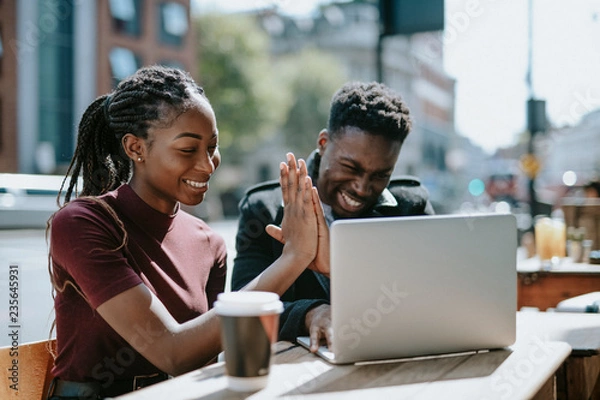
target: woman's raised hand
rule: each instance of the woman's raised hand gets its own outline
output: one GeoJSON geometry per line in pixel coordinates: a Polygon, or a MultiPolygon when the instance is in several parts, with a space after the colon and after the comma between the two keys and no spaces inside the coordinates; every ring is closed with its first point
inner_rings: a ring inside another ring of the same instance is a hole
{"type": "Polygon", "coordinates": [[[292,153],[287,153],[287,163],[280,163],[280,181],[284,205],[284,217],[280,228],[273,225],[266,226],[267,233],[284,244],[283,252],[305,261],[307,266],[314,261],[317,253],[318,239],[318,224],[316,211],[317,207],[321,207],[317,191],[312,185],[312,181],[308,173],[305,161],[301,159],[297,161],[292,153]]]}

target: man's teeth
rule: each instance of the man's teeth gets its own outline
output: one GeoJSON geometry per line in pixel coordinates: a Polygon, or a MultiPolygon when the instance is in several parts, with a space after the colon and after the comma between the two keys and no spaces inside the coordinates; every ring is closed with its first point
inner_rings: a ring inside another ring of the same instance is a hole
{"type": "Polygon", "coordinates": [[[206,187],[207,186],[207,182],[198,182],[189,180],[185,180],[183,181],[191,186],[198,188],[206,187]]]}
{"type": "Polygon", "coordinates": [[[362,203],[360,202],[358,202],[352,199],[344,193],[342,193],[342,197],[343,197],[346,203],[353,207],[358,207],[362,205],[362,203]]]}

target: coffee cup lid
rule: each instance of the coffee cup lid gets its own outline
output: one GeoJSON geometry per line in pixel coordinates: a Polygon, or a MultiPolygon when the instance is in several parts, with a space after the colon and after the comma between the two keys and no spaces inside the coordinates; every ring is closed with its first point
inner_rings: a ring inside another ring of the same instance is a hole
{"type": "Polygon", "coordinates": [[[283,311],[283,304],[276,293],[256,291],[238,291],[236,292],[230,292],[222,293],[217,296],[217,300],[214,305],[216,313],[220,315],[231,316],[250,316],[280,313],[283,311]]]}

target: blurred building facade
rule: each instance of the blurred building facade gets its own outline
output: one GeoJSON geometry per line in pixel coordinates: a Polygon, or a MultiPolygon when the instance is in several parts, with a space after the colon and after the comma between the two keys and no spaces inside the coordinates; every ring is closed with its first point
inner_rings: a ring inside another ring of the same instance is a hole
{"type": "Polygon", "coordinates": [[[569,189],[564,181],[565,172],[574,173],[575,181],[567,183],[580,187],[590,180],[600,178],[600,108],[585,115],[578,124],[551,130],[538,142],[541,166],[541,171],[536,183],[541,196],[544,201],[555,204],[569,189]]]}
{"type": "MultiPolygon", "coordinates": [[[[463,143],[457,139],[454,126],[455,82],[443,69],[443,52],[442,31],[436,31],[406,35],[387,36],[383,39],[381,55],[383,82],[396,91],[406,100],[414,119],[413,130],[405,142],[395,170],[395,174],[408,174],[418,176],[428,188],[437,209],[454,208],[457,204],[447,204],[454,196],[457,170],[450,170],[447,160],[454,147],[463,143]]],[[[346,68],[346,77],[351,80],[373,81],[378,79],[376,50],[380,31],[379,12],[376,3],[362,2],[341,2],[322,6],[319,13],[312,17],[299,19],[279,14],[276,10],[268,10],[257,13],[260,24],[272,39],[272,52],[274,57],[301,50],[306,47],[314,47],[337,57],[346,68]]],[[[473,147],[467,147],[461,154],[474,152],[473,147]]]]}
{"type": "Polygon", "coordinates": [[[86,107],[99,95],[109,92],[121,80],[143,65],[159,63],[179,67],[191,71],[195,62],[195,46],[190,19],[190,0],[92,0],[88,1],[20,0],[0,2],[0,172],[43,173],[54,173],[63,169],[71,159],[75,145],[77,124],[86,107]]]}

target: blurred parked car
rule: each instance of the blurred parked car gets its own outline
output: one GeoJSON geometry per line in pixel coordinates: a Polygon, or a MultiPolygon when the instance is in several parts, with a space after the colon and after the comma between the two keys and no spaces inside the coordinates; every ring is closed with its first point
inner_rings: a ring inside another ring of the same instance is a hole
{"type": "Polygon", "coordinates": [[[30,229],[45,228],[47,220],[58,209],[57,196],[64,176],[55,175],[29,174],[20,174],[0,173],[0,229],[30,229]]]}

